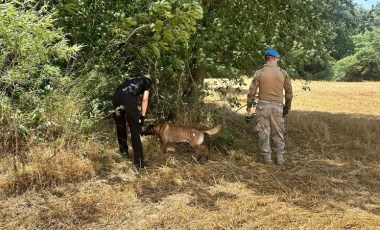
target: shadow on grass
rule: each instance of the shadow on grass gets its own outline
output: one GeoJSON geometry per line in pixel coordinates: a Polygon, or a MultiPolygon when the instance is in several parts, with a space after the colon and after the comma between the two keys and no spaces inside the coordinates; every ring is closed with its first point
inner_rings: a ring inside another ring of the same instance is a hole
{"type": "Polygon", "coordinates": [[[275,196],[281,202],[286,202],[304,209],[314,210],[318,207],[327,207],[341,212],[348,207],[354,207],[378,215],[380,214],[380,169],[377,163],[380,161],[379,146],[380,125],[377,119],[356,118],[350,115],[294,111],[289,116],[286,121],[287,130],[286,139],[287,145],[286,166],[264,165],[257,162],[259,151],[256,135],[253,131],[253,123],[246,124],[243,115],[229,112],[225,110],[220,110],[216,115],[219,122],[223,124],[222,136],[227,133],[235,138],[233,145],[224,147],[225,151],[215,151],[210,154],[210,160],[194,164],[189,153],[184,153],[180,150],[166,154],[149,152],[147,156],[153,167],[142,174],[139,182],[141,185],[137,195],[143,201],[159,202],[166,197],[178,193],[184,193],[191,194],[194,198],[190,205],[198,205],[211,210],[216,210],[215,201],[222,198],[234,199],[234,194],[210,192],[207,188],[223,182],[243,184],[255,194],[266,196],[275,196]]]}
{"type": "MultiPolygon", "coordinates": [[[[233,113],[225,109],[214,109],[213,116],[216,123],[224,125],[221,133],[211,140],[216,148],[209,155],[209,160],[203,159],[199,162],[194,161],[192,157],[193,151],[185,145],[172,146],[172,150],[165,154],[161,153],[158,141],[153,138],[145,139],[144,154],[150,166],[146,169],[135,172],[130,161],[117,161],[118,157],[113,144],[105,148],[104,155],[108,158],[99,158],[97,153],[93,157],[78,154],[79,162],[91,160],[91,167],[97,166],[102,173],[96,171],[96,175],[88,179],[74,180],[70,186],[64,183],[46,189],[37,194],[50,194],[65,203],[73,196],[83,198],[92,208],[95,203],[91,198],[113,211],[122,202],[126,203],[123,209],[142,209],[166,202],[170,204],[172,196],[179,197],[181,203],[194,210],[198,208],[214,213],[221,211],[230,205],[239,206],[245,203],[254,202],[249,208],[259,208],[273,201],[283,205],[291,206],[317,213],[326,211],[344,213],[347,209],[352,208],[380,216],[380,188],[379,148],[380,125],[378,120],[354,117],[348,115],[311,112],[292,111],[286,121],[287,131],[286,135],[287,151],[286,158],[287,166],[265,165],[258,163],[259,150],[252,123],[246,124],[243,114],[233,113]],[[106,183],[110,188],[105,192],[100,189],[92,193],[92,188],[97,188],[100,183],[106,183]],[[78,189],[83,183],[91,188],[85,191],[78,189]],[[128,194],[122,199],[116,200],[122,194],[128,194]],[[116,192],[107,197],[112,190],[116,192]],[[229,142],[232,136],[233,143],[229,142]]],[[[65,213],[65,209],[82,211],[72,203],[72,207],[67,206],[57,213],[64,215],[58,218],[69,222],[76,214],[65,213]]],[[[91,216],[102,214],[101,210],[85,209],[90,211],[84,214],[83,218],[90,218],[91,222],[97,222],[91,216]]],[[[67,156],[62,154],[62,161],[72,173],[79,171],[75,164],[68,164],[67,156]]],[[[45,210],[56,210],[43,203],[38,205],[45,210]]],[[[113,124],[111,120],[107,135],[112,136],[113,124]]],[[[42,212],[37,206],[28,208],[34,212],[42,212]]],[[[20,206],[26,198],[20,196],[20,206]]],[[[3,220],[8,215],[2,214],[3,220]]],[[[48,225],[48,220],[42,220],[48,225]]],[[[78,223],[84,223],[80,219],[78,223]]]]}

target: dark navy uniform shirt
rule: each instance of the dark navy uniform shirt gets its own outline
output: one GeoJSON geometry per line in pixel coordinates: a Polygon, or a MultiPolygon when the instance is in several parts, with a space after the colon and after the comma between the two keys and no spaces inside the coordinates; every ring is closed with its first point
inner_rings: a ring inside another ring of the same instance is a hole
{"type": "Polygon", "coordinates": [[[152,81],[151,79],[144,77],[138,77],[136,78],[128,79],[117,88],[117,91],[120,91],[126,94],[138,96],[139,95],[141,95],[146,91],[151,89],[152,81]]]}

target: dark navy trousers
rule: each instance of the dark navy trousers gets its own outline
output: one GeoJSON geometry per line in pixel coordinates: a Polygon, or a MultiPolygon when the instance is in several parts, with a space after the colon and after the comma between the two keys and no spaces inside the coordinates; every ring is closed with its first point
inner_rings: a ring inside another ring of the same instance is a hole
{"type": "Polygon", "coordinates": [[[141,134],[142,128],[139,123],[140,113],[138,107],[138,96],[126,94],[121,90],[117,90],[113,97],[113,106],[116,112],[114,115],[114,118],[116,126],[117,138],[120,150],[122,154],[128,154],[127,133],[127,122],[131,134],[131,138],[133,153],[134,164],[143,164],[143,150],[140,136],[141,134]]]}

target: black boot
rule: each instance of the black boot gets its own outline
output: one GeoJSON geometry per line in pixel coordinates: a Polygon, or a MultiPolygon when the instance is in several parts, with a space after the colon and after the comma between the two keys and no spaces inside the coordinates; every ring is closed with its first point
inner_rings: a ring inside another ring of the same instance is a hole
{"type": "Polygon", "coordinates": [[[135,160],[134,165],[137,169],[145,168],[143,167],[145,167],[144,162],[142,159],[143,158],[139,158],[137,162],[135,160]]]}
{"type": "Polygon", "coordinates": [[[122,156],[123,159],[130,159],[130,154],[129,156],[128,150],[123,149],[125,148],[119,147],[119,151],[121,156],[122,156]]]}

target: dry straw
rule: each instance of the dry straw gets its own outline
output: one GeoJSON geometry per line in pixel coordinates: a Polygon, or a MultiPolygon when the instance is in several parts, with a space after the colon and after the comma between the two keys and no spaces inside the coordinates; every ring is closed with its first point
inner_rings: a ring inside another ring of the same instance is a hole
{"type": "MultiPolygon", "coordinates": [[[[373,84],[371,89],[366,83],[356,83],[356,94],[359,98],[361,90],[374,92],[376,103],[370,105],[372,109],[354,110],[350,107],[356,98],[348,100],[338,97],[334,102],[329,98],[331,94],[343,95],[345,86],[350,89],[351,83],[315,83],[320,89],[314,89],[312,81],[310,92],[296,91],[294,109],[287,119],[287,165],[281,167],[274,165],[263,165],[257,162],[258,151],[256,134],[252,130],[252,124],[246,124],[241,114],[219,109],[218,122],[224,125],[221,135],[230,135],[235,138],[233,145],[214,150],[209,159],[195,162],[192,157],[193,152],[184,145],[171,146],[167,154],[161,154],[157,140],[151,137],[144,137],[145,155],[150,167],[136,172],[129,161],[122,161],[116,153],[116,145],[89,141],[78,141],[66,146],[36,146],[31,149],[26,167],[17,173],[13,171],[8,158],[3,158],[0,164],[0,183],[1,189],[0,222],[5,229],[193,229],[380,229],[380,143],[379,100],[380,84],[373,84]],[[337,108],[338,112],[332,109],[337,101],[348,105],[337,108]],[[323,102],[314,107],[308,103],[316,103],[314,97],[323,102]]],[[[114,135],[111,126],[105,133],[114,135]]]]}

